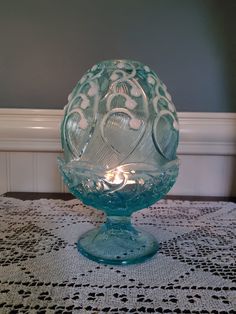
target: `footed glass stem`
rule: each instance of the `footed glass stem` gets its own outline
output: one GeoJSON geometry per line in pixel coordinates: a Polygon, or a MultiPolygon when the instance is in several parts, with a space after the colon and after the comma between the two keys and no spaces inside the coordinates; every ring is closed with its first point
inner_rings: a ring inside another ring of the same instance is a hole
{"type": "Polygon", "coordinates": [[[129,217],[113,216],[109,216],[104,224],[99,228],[93,229],[82,235],[78,242],[77,248],[83,255],[96,262],[119,265],[139,263],[153,256],[158,250],[159,246],[155,238],[150,234],[141,230],[136,229],[132,225],[129,217]]]}

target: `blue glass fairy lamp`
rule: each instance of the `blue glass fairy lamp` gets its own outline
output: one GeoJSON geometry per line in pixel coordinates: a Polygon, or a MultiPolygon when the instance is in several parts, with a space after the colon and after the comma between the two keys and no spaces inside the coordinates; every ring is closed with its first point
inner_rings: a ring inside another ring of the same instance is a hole
{"type": "Polygon", "coordinates": [[[166,87],[149,67],[138,62],[126,60],[113,60],[102,62],[92,67],[80,80],[69,96],[61,126],[61,141],[65,159],[59,159],[59,167],[64,179],[71,193],[88,205],[105,212],[107,216],[106,222],[99,228],[94,229],[82,235],[78,242],[78,250],[85,256],[95,261],[110,264],[130,264],[142,262],[151,257],[158,251],[158,243],[152,235],[142,230],[135,228],[131,223],[131,216],[133,212],[140,210],[151,205],[163,197],[168,192],[175,182],[179,167],[176,152],[179,138],[178,121],[176,111],[166,87]]]}

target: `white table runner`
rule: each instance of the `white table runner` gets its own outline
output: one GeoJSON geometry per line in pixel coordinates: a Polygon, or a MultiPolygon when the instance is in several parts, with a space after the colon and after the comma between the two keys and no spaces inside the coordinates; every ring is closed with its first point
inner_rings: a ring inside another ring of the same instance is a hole
{"type": "Polygon", "coordinates": [[[236,204],[227,202],[197,202],[163,200],[149,208],[133,214],[133,223],[154,234],[161,244],[161,249],[156,256],[142,264],[126,266],[114,266],[99,264],[87,259],[78,253],[75,243],[81,234],[105,221],[102,213],[84,205],[78,200],[65,201],[44,199],[31,201],[23,201],[11,198],[0,197],[0,313],[111,313],[115,314],[132,313],[208,313],[216,314],[236,313],[236,204]]]}

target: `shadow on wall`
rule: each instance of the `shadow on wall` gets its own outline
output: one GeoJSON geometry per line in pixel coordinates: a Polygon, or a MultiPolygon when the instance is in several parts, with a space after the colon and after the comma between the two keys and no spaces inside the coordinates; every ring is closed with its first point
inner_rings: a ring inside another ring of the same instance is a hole
{"type": "MultiPolygon", "coordinates": [[[[231,112],[236,112],[236,52],[235,19],[236,1],[227,1],[223,2],[219,0],[215,1],[217,8],[218,15],[217,16],[219,25],[221,25],[221,35],[220,37],[222,41],[221,45],[224,47],[225,61],[225,68],[227,81],[227,85],[228,101],[229,99],[228,105],[231,112]],[[227,23],[224,21],[227,20],[227,23]]],[[[236,196],[236,155],[234,158],[232,165],[231,187],[230,196],[236,196]]],[[[236,133],[236,124],[235,126],[235,135],[236,133]]]]}
{"type": "Polygon", "coordinates": [[[229,111],[232,112],[236,112],[236,101],[235,103],[236,95],[236,35],[235,37],[236,29],[236,21],[235,17],[236,7],[236,1],[233,0],[229,1],[213,0],[215,1],[210,1],[211,6],[210,9],[213,13],[214,19],[210,22],[212,22],[212,28],[215,34],[215,37],[218,38],[219,49],[221,49],[223,53],[224,59],[224,66],[226,82],[227,91],[228,97],[227,96],[228,101],[229,111]]]}
{"type": "MultiPolygon", "coordinates": [[[[224,49],[226,78],[227,78],[227,90],[229,103],[228,104],[231,112],[236,112],[236,49],[236,38],[235,34],[236,30],[235,16],[236,6],[236,1],[226,1],[216,0],[212,5],[212,10],[214,10],[214,7],[218,9],[216,11],[215,18],[216,24],[220,25],[220,33],[221,45],[224,49]]],[[[236,156],[234,156],[234,160],[232,164],[232,176],[231,189],[230,196],[236,196],[236,156]]],[[[236,124],[235,126],[235,135],[236,133],[236,124]]]]}

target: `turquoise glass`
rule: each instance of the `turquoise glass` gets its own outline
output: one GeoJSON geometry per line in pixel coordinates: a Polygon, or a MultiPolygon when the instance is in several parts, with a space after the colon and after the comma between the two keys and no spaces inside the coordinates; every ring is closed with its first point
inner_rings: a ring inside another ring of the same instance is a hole
{"type": "Polygon", "coordinates": [[[157,240],[150,234],[143,230],[134,227],[131,223],[131,214],[151,205],[163,197],[168,192],[175,182],[178,173],[179,165],[176,153],[179,139],[178,120],[175,108],[166,87],[149,67],[138,62],[127,60],[111,60],[99,63],[86,72],[77,84],[68,98],[68,102],[64,111],[64,118],[61,125],[61,141],[64,154],[64,158],[59,158],[59,167],[65,182],[71,193],[88,205],[105,212],[107,216],[106,222],[100,227],[83,234],[78,241],[78,250],[87,257],[95,261],[110,264],[129,264],[142,262],[156,253],[159,246],[157,240]]]}

